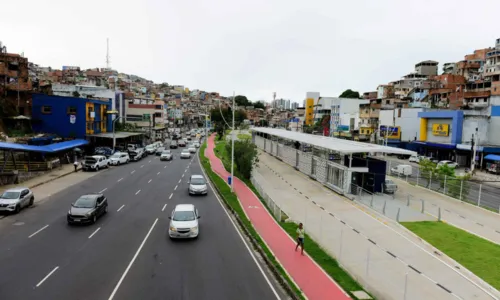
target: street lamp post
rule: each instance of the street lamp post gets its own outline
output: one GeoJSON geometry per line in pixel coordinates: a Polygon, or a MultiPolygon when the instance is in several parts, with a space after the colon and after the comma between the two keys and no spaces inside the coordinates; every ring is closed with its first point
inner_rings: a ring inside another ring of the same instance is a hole
{"type": "Polygon", "coordinates": [[[234,191],[233,187],[234,185],[234,144],[235,124],[235,108],[236,110],[235,101],[235,92],[233,92],[233,96],[232,113],[232,130],[231,132],[232,136],[232,140],[231,144],[232,144],[231,150],[232,148],[231,155],[231,191],[234,191]]]}
{"type": "Polygon", "coordinates": [[[116,121],[117,121],[123,117],[119,116],[112,121],[113,138],[113,149],[112,147],[113,152],[115,151],[116,143],[115,129],[115,125],[116,121]]]}

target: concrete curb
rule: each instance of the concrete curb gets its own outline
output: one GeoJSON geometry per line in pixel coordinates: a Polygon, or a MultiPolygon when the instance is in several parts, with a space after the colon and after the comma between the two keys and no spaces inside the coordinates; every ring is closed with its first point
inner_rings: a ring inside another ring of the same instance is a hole
{"type": "MultiPolygon", "coordinates": [[[[228,211],[230,211],[234,218],[238,223],[238,224],[243,230],[248,239],[250,240],[255,250],[257,250],[264,261],[275,277],[278,282],[290,297],[291,299],[296,300],[300,299],[287,281],[280,273],[276,267],[269,259],[266,253],[263,248],[259,245],[258,241],[252,236],[249,230],[236,212],[232,208],[227,202],[227,201],[223,196],[216,184],[213,183],[209,176],[206,176],[210,182],[212,186],[223,201],[224,205],[228,211]]],[[[199,151],[199,158],[201,161],[201,155],[201,151],[199,151]]],[[[211,169],[211,161],[207,159],[211,169]]],[[[219,175],[213,171],[217,177],[221,178],[219,175]]],[[[203,170],[203,164],[202,165],[200,160],[203,170]]],[[[283,266],[281,266],[284,270],[283,266]]],[[[301,289],[297,287],[299,290],[301,289]]]]}

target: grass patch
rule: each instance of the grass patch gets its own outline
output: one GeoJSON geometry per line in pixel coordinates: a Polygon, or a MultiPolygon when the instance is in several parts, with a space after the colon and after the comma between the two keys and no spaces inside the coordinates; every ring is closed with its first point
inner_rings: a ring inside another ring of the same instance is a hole
{"type": "Polygon", "coordinates": [[[237,137],[239,140],[247,140],[251,139],[251,135],[247,134],[238,134],[237,137]]]}
{"type": "MultiPolygon", "coordinates": [[[[208,159],[204,153],[208,143],[204,143],[200,148],[199,154],[200,156],[200,161],[206,173],[210,180],[215,186],[228,206],[236,213],[246,229],[263,250],[267,257],[267,258],[278,271],[292,289],[297,298],[301,299],[305,299],[300,290],[291,280],[288,276],[285,271],[268,248],[254,228],[246,216],[243,209],[240,204],[240,203],[235,194],[231,192],[230,188],[225,181],[212,170],[208,159]]],[[[222,147],[225,151],[225,144],[218,147],[222,147]]],[[[219,144],[224,144],[223,142],[219,142],[219,144]]]]}
{"type": "MultiPolygon", "coordinates": [[[[357,291],[364,290],[358,282],[354,279],[339,265],[337,261],[322,249],[311,237],[306,234],[307,247],[306,250],[312,259],[330,276],[349,294],[352,299],[358,299],[350,291],[357,291]]],[[[223,140],[216,144],[215,148],[217,151],[215,153],[218,158],[221,159],[226,170],[230,173],[231,161],[230,153],[227,153],[225,145],[227,143],[223,140]]],[[[297,225],[294,223],[286,223],[284,222],[288,217],[283,211],[281,220],[277,220],[279,225],[295,240],[297,225]]],[[[255,193],[262,203],[275,219],[276,218],[268,206],[266,201],[262,198],[257,190],[250,180],[245,179],[237,173],[236,167],[234,167],[235,176],[241,180],[255,193]]],[[[239,206],[239,201],[236,196],[235,198],[239,206]]]]}
{"type": "Polygon", "coordinates": [[[401,224],[414,233],[462,265],[497,289],[500,289],[500,274],[498,271],[500,268],[500,245],[493,243],[443,222],[424,221],[422,222],[402,222],[401,224]]]}

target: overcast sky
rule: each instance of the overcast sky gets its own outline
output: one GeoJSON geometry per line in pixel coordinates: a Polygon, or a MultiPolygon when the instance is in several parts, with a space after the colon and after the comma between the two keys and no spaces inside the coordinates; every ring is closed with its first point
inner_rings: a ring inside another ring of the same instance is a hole
{"type": "Polygon", "coordinates": [[[121,72],[134,74],[159,82],[166,82],[209,91],[216,91],[227,96],[233,93],[246,95],[251,100],[272,100],[272,94],[301,103],[307,91],[318,91],[323,96],[337,96],[347,88],[364,92],[376,89],[377,85],[393,81],[412,71],[416,62],[431,59],[441,63],[462,60],[464,55],[476,49],[494,46],[495,39],[500,37],[497,22],[500,10],[500,0],[422,0],[416,1],[394,0],[311,0],[307,1],[287,0],[182,0],[105,1],[25,0],[20,3],[12,1],[3,4],[0,20],[0,41],[6,44],[9,52],[25,53],[31,62],[60,69],[63,65],[78,66],[84,68],[105,67],[106,49],[106,37],[110,38],[111,67],[121,72]]]}

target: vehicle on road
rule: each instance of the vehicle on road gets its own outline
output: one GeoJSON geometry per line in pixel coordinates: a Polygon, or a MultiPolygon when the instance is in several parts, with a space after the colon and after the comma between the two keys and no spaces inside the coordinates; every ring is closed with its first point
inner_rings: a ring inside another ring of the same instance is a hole
{"type": "Polygon", "coordinates": [[[191,154],[189,150],[190,149],[183,149],[180,156],[182,159],[187,158],[187,159],[191,158],[191,154]]]}
{"type": "Polygon", "coordinates": [[[170,148],[173,149],[177,149],[178,147],[178,145],[177,141],[173,140],[172,140],[170,144],[170,148]]]}
{"type": "Polygon", "coordinates": [[[110,166],[111,165],[119,165],[129,163],[130,159],[129,154],[124,152],[116,152],[116,153],[112,155],[109,159],[110,166]]]}
{"type": "Polygon", "coordinates": [[[389,194],[393,194],[397,191],[398,187],[396,183],[393,181],[389,179],[386,179],[383,185],[383,192],[389,194]]]}
{"type": "Polygon", "coordinates": [[[106,168],[110,165],[108,165],[109,161],[108,160],[105,156],[101,155],[96,155],[92,156],[86,156],[82,162],[82,170],[87,171],[91,170],[93,171],[97,171],[100,169],[106,168]]]}
{"type": "Polygon", "coordinates": [[[170,238],[197,238],[199,235],[199,224],[198,220],[200,217],[198,211],[193,204],[178,204],[174,209],[171,214],[170,218],[170,223],[168,233],[170,238]]]}
{"type": "Polygon", "coordinates": [[[0,212],[10,212],[19,213],[21,209],[29,206],[33,205],[34,201],[34,193],[28,188],[20,187],[18,188],[14,188],[6,190],[0,197],[0,212]]]}
{"type": "Polygon", "coordinates": [[[411,176],[413,171],[412,170],[412,166],[408,165],[398,165],[398,166],[391,168],[391,171],[392,175],[401,176],[411,176]]]}
{"type": "Polygon", "coordinates": [[[178,146],[181,147],[185,147],[186,146],[186,142],[183,140],[179,140],[178,142],[178,146]]]}
{"type": "Polygon", "coordinates": [[[206,195],[208,194],[208,190],[207,183],[205,179],[202,175],[191,175],[191,176],[188,182],[189,184],[188,191],[190,195],[206,195]]]}
{"type": "Polygon", "coordinates": [[[68,224],[76,224],[95,223],[99,217],[107,213],[108,207],[108,202],[106,197],[103,194],[97,193],[95,194],[88,194],[80,196],[71,206],[67,214],[67,220],[68,224]]]}
{"type": "Polygon", "coordinates": [[[197,141],[193,143],[193,144],[195,148],[199,148],[200,146],[200,142],[197,141]]]}
{"type": "Polygon", "coordinates": [[[188,149],[190,153],[196,153],[196,146],[195,148],[194,144],[192,144],[188,146],[188,149]]]}
{"type": "Polygon", "coordinates": [[[411,155],[409,159],[409,162],[420,163],[421,157],[417,155],[411,155]]]}
{"type": "Polygon", "coordinates": [[[145,150],[147,154],[154,154],[156,150],[156,149],[155,145],[151,144],[147,146],[146,146],[145,150]]]}
{"type": "Polygon", "coordinates": [[[138,149],[129,151],[129,156],[132,161],[138,161],[140,160],[146,155],[145,150],[144,148],[136,148],[138,149]]]}
{"type": "Polygon", "coordinates": [[[172,150],[165,150],[161,153],[160,160],[162,161],[164,160],[169,161],[173,159],[173,155],[171,151],[172,150]]]}
{"type": "Polygon", "coordinates": [[[161,155],[165,149],[165,147],[160,147],[158,148],[157,148],[155,153],[157,157],[158,156],[162,156],[161,155]]]}
{"type": "Polygon", "coordinates": [[[440,161],[437,165],[437,167],[440,167],[446,165],[451,168],[454,169],[459,165],[455,162],[447,160],[442,160],[444,161],[440,161]]]}

